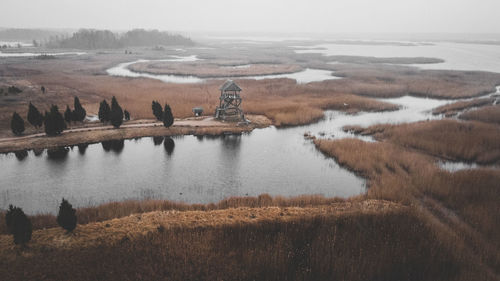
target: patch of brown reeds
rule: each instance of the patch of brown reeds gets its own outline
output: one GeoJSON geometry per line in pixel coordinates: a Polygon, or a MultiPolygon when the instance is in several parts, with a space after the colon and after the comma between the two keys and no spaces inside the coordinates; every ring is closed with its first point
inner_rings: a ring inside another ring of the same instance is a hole
{"type": "Polygon", "coordinates": [[[335,91],[374,97],[397,97],[405,95],[450,99],[475,97],[495,92],[495,87],[500,84],[500,75],[496,73],[473,71],[422,70],[414,68],[388,67],[377,65],[340,65],[330,65],[330,67],[336,70],[336,74],[346,79],[324,81],[321,85],[317,84],[316,86],[328,88],[335,91]]]}
{"type": "Polygon", "coordinates": [[[132,71],[155,74],[160,74],[194,76],[203,78],[226,77],[233,77],[252,76],[278,74],[291,73],[299,71],[303,69],[298,65],[284,64],[267,64],[263,63],[259,64],[250,64],[246,67],[240,68],[228,66],[221,66],[216,61],[213,63],[206,63],[202,61],[200,62],[187,63],[185,62],[176,63],[168,62],[146,62],[134,64],[129,67],[132,71]]]}
{"type": "MultiPolygon", "coordinates": [[[[276,206],[277,207],[307,207],[325,205],[346,201],[344,199],[338,198],[328,198],[318,195],[305,195],[294,197],[272,196],[265,194],[254,197],[249,196],[243,197],[231,197],[212,204],[189,204],[164,200],[130,200],[118,202],[112,202],[93,207],[81,208],[77,209],[78,224],[87,224],[93,222],[98,222],[128,216],[132,214],[144,213],[156,211],[163,211],[172,210],[185,211],[200,210],[204,211],[243,207],[255,208],[276,206]]],[[[29,216],[34,229],[48,228],[57,226],[55,216],[47,214],[29,216]]],[[[7,233],[6,227],[4,221],[4,213],[0,211],[0,233],[7,233]]]]}
{"type": "MultiPolygon", "coordinates": [[[[409,151],[401,146],[387,142],[379,143],[368,143],[355,139],[344,139],[339,141],[323,140],[315,140],[315,144],[322,152],[335,158],[342,165],[368,178],[370,186],[365,197],[401,202],[414,206],[418,206],[430,221],[435,221],[436,226],[446,229],[462,242],[471,253],[491,268],[497,268],[500,264],[500,244],[496,238],[500,235],[500,222],[496,214],[499,209],[497,200],[500,196],[500,189],[498,183],[500,179],[500,171],[495,169],[484,169],[468,170],[452,173],[440,169],[431,157],[415,152],[409,151]]],[[[460,249],[457,254],[466,250],[460,249]]]]}
{"type": "MultiPolygon", "coordinates": [[[[9,280],[61,279],[84,280],[135,280],[139,279],[156,280],[166,279],[171,280],[330,280],[335,279],[352,280],[467,280],[471,277],[487,280],[494,280],[491,276],[470,264],[470,257],[456,254],[451,250],[455,245],[441,241],[442,234],[434,232],[430,227],[415,211],[409,210],[378,212],[356,212],[316,215],[288,219],[284,209],[282,219],[257,221],[253,223],[238,223],[198,227],[179,227],[159,222],[150,230],[138,235],[128,235],[124,232],[122,239],[114,243],[106,243],[106,238],[99,245],[84,247],[71,246],[71,240],[78,239],[78,227],[74,238],[68,235],[62,236],[58,242],[66,247],[35,247],[28,249],[18,258],[3,256],[1,260],[9,265],[0,268],[0,275],[9,280]]],[[[109,221],[111,229],[115,222],[109,221]]]]}
{"type": "Polygon", "coordinates": [[[475,107],[479,107],[492,104],[493,103],[495,99],[493,98],[485,98],[481,99],[475,99],[468,101],[461,101],[444,105],[433,109],[433,111],[432,111],[434,115],[444,114],[446,116],[451,116],[455,115],[461,111],[465,109],[467,109],[475,107]]]}
{"type": "Polygon", "coordinates": [[[468,120],[472,120],[490,123],[496,124],[500,124],[500,105],[496,104],[498,105],[487,106],[474,110],[468,111],[464,113],[459,116],[460,119],[468,120]]]}
{"type": "Polygon", "coordinates": [[[458,161],[465,161],[486,164],[498,163],[500,160],[500,128],[494,125],[477,122],[470,122],[451,120],[444,120],[426,121],[408,124],[392,125],[377,125],[369,127],[361,131],[364,134],[373,134],[377,139],[384,140],[397,144],[401,146],[420,150],[426,153],[443,158],[458,161]]]}

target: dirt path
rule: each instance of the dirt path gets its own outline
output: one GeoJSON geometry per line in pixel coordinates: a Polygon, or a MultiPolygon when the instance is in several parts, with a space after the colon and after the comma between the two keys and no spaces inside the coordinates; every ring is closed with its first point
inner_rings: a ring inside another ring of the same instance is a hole
{"type": "Polygon", "coordinates": [[[93,143],[111,140],[136,138],[141,137],[167,136],[182,135],[220,135],[229,133],[236,134],[240,134],[244,132],[249,132],[256,128],[263,128],[273,124],[267,117],[258,115],[247,115],[246,117],[252,122],[243,125],[236,123],[218,121],[211,117],[192,118],[175,120],[174,125],[166,129],[162,123],[154,120],[136,120],[124,125],[117,129],[110,125],[102,126],[101,125],[76,128],[65,130],[60,136],[50,137],[43,133],[39,133],[17,137],[0,138],[0,153],[3,153],[22,150],[51,148],[62,146],[68,146],[86,143],[93,143]]]}
{"type": "MultiPolygon", "coordinates": [[[[224,126],[228,127],[232,124],[221,122],[216,120],[212,117],[205,117],[207,118],[193,119],[175,119],[175,126],[190,126],[197,127],[195,126],[208,127],[216,127],[224,126]]],[[[113,125],[104,125],[106,126],[83,127],[78,128],[68,129],[62,132],[62,134],[66,134],[70,133],[87,131],[104,130],[114,129],[113,125]]],[[[119,128],[129,128],[148,127],[163,126],[163,122],[156,122],[148,120],[144,121],[150,123],[142,123],[124,124],[119,128]]],[[[0,138],[0,142],[6,142],[38,137],[46,136],[46,133],[35,133],[37,134],[32,134],[18,137],[0,138]]]]}

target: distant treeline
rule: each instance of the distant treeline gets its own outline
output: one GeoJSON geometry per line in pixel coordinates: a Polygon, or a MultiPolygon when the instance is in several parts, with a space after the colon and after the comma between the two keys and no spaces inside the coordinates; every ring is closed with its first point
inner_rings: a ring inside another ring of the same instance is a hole
{"type": "Polygon", "coordinates": [[[68,33],[67,32],[58,30],[33,29],[12,28],[6,29],[0,29],[0,40],[15,40],[24,41],[39,40],[43,40],[52,37],[61,36],[68,33]]]}
{"type": "Polygon", "coordinates": [[[70,37],[64,38],[52,38],[47,45],[48,47],[61,48],[94,49],[109,49],[136,46],[176,45],[194,45],[194,42],[189,38],[184,37],[180,35],[154,30],[135,29],[122,34],[117,34],[107,30],[81,29],[70,37]]]}

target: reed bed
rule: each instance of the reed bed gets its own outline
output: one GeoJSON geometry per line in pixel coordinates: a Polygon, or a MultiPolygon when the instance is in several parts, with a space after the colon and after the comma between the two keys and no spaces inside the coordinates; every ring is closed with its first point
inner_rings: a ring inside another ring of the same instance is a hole
{"type": "MultiPolygon", "coordinates": [[[[263,194],[256,197],[247,196],[245,197],[231,197],[216,203],[206,204],[190,204],[165,200],[129,200],[117,202],[112,202],[91,207],[79,208],[77,210],[78,224],[85,224],[104,221],[128,216],[132,214],[136,214],[157,211],[166,211],[170,210],[187,211],[199,210],[204,211],[244,207],[256,208],[267,207],[306,207],[326,205],[342,202],[346,199],[336,198],[328,198],[318,195],[305,195],[293,197],[273,196],[267,194],[263,194]]],[[[57,226],[55,216],[50,214],[40,214],[29,216],[34,229],[40,229],[53,227],[57,226]]],[[[5,223],[5,213],[0,211],[0,233],[7,234],[5,223]]]]}
{"type": "Polygon", "coordinates": [[[215,61],[210,63],[200,62],[190,63],[182,62],[178,63],[166,62],[147,62],[134,64],[129,67],[132,71],[156,74],[163,74],[189,76],[194,76],[203,78],[226,77],[236,77],[249,76],[268,75],[290,73],[301,71],[302,69],[299,65],[283,64],[248,64],[248,67],[233,67],[225,65],[220,65],[215,61]]]}
{"type": "MultiPolygon", "coordinates": [[[[480,261],[488,264],[490,268],[497,268],[500,264],[500,244],[497,238],[500,234],[500,222],[496,214],[499,209],[497,199],[500,195],[500,189],[498,185],[500,178],[500,171],[496,169],[486,169],[468,170],[452,173],[440,169],[431,157],[414,152],[388,142],[378,143],[368,143],[354,139],[344,139],[339,141],[323,140],[315,140],[316,146],[324,153],[335,158],[342,165],[368,178],[370,187],[367,192],[366,198],[382,199],[414,206],[428,215],[428,221],[436,220],[438,225],[445,225],[480,261]]],[[[460,249],[457,254],[464,250],[460,249]]]]}
{"type": "Polygon", "coordinates": [[[481,107],[486,105],[490,105],[496,100],[493,98],[485,98],[481,99],[475,99],[468,101],[463,101],[447,104],[436,108],[432,111],[434,115],[438,115],[443,114],[446,116],[453,116],[466,109],[468,109],[476,107],[481,107]]]}
{"type": "MultiPolygon", "coordinates": [[[[171,280],[329,280],[334,279],[351,280],[467,280],[471,277],[487,280],[495,280],[492,276],[470,265],[470,256],[456,255],[452,250],[453,244],[443,241],[415,211],[398,211],[367,213],[353,212],[336,215],[330,214],[291,219],[265,220],[253,223],[220,225],[201,227],[179,227],[164,225],[141,235],[127,236],[117,243],[103,243],[96,246],[43,248],[25,251],[23,258],[8,259],[9,266],[0,267],[0,275],[9,280],[61,279],[84,280],[135,280],[139,279],[156,280],[166,279],[171,280]]],[[[69,238],[63,238],[62,243],[69,238]]]]}
{"type": "Polygon", "coordinates": [[[459,116],[460,119],[469,120],[473,120],[483,122],[490,123],[498,125],[500,124],[500,105],[492,105],[490,106],[485,106],[485,107],[474,110],[468,111],[464,113],[459,116]]]}
{"type": "Polygon", "coordinates": [[[360,133],[367,134],[374,134],[376,138],[388,141],[407,148],[417,149],[426,153],[443,158],[457,161],[476,162],[482,164],[492,164],[499,163],[500,159],[500,128],[496,125],[477,122],[468,122],[452,120],[434,120],[407,124],[393,125],[377,125],[366,128],[360,133]]]}

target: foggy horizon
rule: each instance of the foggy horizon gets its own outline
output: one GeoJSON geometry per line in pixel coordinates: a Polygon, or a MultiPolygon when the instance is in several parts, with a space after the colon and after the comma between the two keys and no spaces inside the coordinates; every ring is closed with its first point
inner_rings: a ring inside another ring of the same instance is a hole
{"type": "Polygon", "coordinates": [[[392,0],[383,0],[376,3],[364,0],[330,2],[317,0],[307,2],[298,0],[266,2],[262,0],[250,1],[234,1],[224,0],[212,2],[191,0],[185,1],[140,1],[132,0],[120,1],[114,0],[103,2],[95,0],[86,1],[84,5],[74,1],[54,0],[40,1],[18,0],[4,0],[2,5],[3,15],[0,19],[0,28],[72,29],[87,28],[117,30],[127,30],[135,28],[155,29],[179,32],[242,33],[319,34],[448,34],[500,34],[500,25],[496,24],[500,7],[500,2],[492,0],[464,1],[441,0],[437,2],[428,0],[407,2],[392,0]]]}

